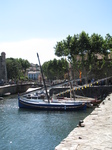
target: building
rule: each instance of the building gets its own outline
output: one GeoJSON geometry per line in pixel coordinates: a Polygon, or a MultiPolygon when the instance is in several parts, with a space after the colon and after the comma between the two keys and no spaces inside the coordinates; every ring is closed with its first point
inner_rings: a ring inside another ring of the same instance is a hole
{"type": "Polygon", "coordinates": [[[34,72],[39,71],[40,73],[40,67],[36,64],[31,63],[31,66],[30,67],[26,69],[26,75],[27,77],[29,72],[34,72]]]}
{"type": "Polygon", "coordinates": [[[38,80],[38,79],[40,75],[40,71],[29,71],[28,74],[28,78],[34,80],[38,80]]]}
{"type": "Polygon", "coordinates": [[[36,81],[40,80],[41,77],[40,68],[37,64],[33,64],[32,62],[31,67],[30,66],[27,70],[27,74],[25,74],[29,77],[27,78],[33,80],[38,80],[36,81]]]}
{"type": "Polygon", "coordinates": [[[5,52],[2,52],[0,58],[0,82],[7,82],[7,75],[6,62],[6,56],[5,52]]]}

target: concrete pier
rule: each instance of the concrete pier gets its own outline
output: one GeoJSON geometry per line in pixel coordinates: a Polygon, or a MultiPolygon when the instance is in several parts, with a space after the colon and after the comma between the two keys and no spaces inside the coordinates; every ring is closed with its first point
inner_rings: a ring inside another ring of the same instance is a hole
{"type": "Polygon", "coordinates": [[[108,95],[105,100],[101,103],[99,107],[95,108],[95,110],[88,116],[83,120],[85,122],[82,124],[86,125],[83,127],[77,127],[72,131],[71,132],[68,136],[68,137],[63,140],[59,145],[55,147],[55,150],[112,150],[112,94],[108,95]]]}

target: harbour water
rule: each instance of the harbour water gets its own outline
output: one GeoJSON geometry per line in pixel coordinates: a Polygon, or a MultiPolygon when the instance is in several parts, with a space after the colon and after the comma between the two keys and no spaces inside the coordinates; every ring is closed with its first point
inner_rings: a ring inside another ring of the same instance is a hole
{"type": "Polygon", "coordinates": [[[55,111],[38,111],[19,109],[18,106],[17,95],[13,96],[12,96],[5,98],[6,99],[0,101],[0,150],[54,150],[55,147],[75,128],[79,121],[83,119],[91,113],[92,109],[88,109],[83,111],[65,112],[55,111]]]}

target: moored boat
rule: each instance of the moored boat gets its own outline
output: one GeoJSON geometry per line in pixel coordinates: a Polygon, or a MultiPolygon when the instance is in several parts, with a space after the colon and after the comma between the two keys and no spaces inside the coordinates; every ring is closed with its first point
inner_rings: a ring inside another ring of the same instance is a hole
{"type": "Polygon", "coordinates": [[[62,97],[58,97],[60,96],[56,97],[56,95],[53,94],[52,99],[51,98],[52,102],[59,102],[72,103],[76,102],[76,103],[80,102],[81,104],[81,102],[86,104],[88,108],[89,107],[95,106],[102,101],[95,99],[81,96],[77,96],[79,97],[75,98],[75,101],[74,98],[62,97]]]}
{"type": "Polygon", "coordinates": [[[43,110],[51,110],[55,111],[56,110],[63,111],[61,110],[65,111],[69,111],[82,110],[86,109],[86,104],[82,102],[71,102],[73,103],[67,102],[69,103],[65,102],[60,103],[54,102],[49,102],[49,103],[45,101],[41,100],[39,101],[35,100],[31,100],[30,98],[30,100],[23,98],[22,98],[18,96],[18,102],[19,108],[26,108],[30,109],[43,110]]]}
{"type": "Polygon", "coordinates": [[[31,93],[24,95],[25,98],[30,99],[44,99],[45,97],[45,93],[43,92],[39,92],[41,91],[35,93],[31,93]]]}
{"type": "Polygon", "coordinates": [[[27,108],[41,110],[58,110],[62,111],[60,110],[68,111],[73,110],[71,111],[78,110],[82,110],[86,109],[86,103],[82,102],[74,102],[76,101],[69,102],[71,101],[65,102],[56,102],[50,101],[49,96],[47,92],[47,88],[45,82],[42,69],[40,62],[39,56],[37,52],[38,62],[39,60],[39,62],[42,75],[42,79],[43,79],[44,86],[46,93],[47,101],[45,100],[30,99],[23,97],[18,96],[18,102],[19,108],[27,108]]]}

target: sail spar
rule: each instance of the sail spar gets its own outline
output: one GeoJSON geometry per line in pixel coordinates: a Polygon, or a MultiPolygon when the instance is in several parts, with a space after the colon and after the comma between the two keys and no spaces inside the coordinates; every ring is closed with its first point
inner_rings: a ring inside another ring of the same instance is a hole
{"type": "Polygon", "coordinates": [[[48,104],[50,102],[49,99],[48,92],[47,91],[47,87],[46,86],[44,77],[43,72],[40,61],[38,53],[37,54],[37,55],[40,67],[42,76],[44,86],[46,93],[47,98],[48,100],[48,104]]]}

